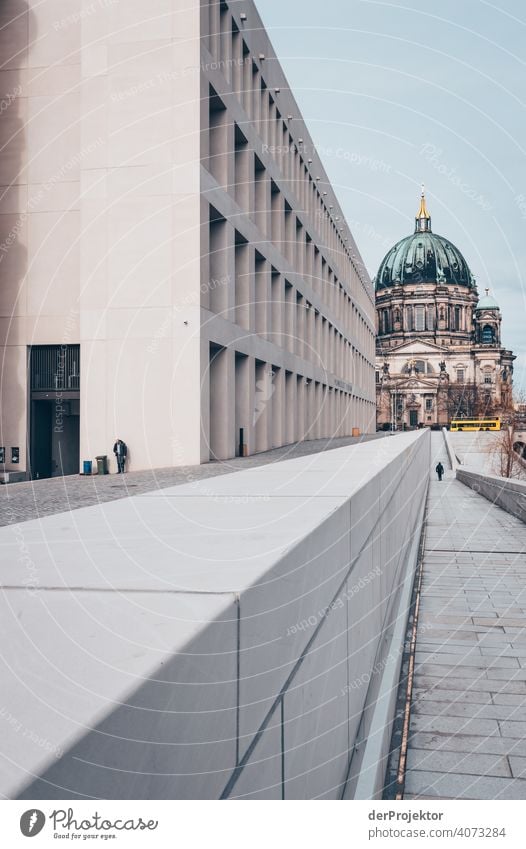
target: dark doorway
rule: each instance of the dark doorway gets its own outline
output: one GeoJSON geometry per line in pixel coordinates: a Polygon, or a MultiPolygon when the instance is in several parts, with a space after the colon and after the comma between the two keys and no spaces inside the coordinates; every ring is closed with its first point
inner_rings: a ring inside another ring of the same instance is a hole
{"type": "Polygon", "coordinates": [[[79,472],[79,400],[49,400],[32,400],[31,405],[31,431],[30,462],[31,478],[36,479],[75,474],[79,472]]]}
{"type": "Polygon", "coordinates": [[[31,401],[31,444],[30,448],[31,470],[31,477],[34,479],[51,477],[52,473],[52,402],[46,401],[31,401]]]}
{"type": "Polygon", "coordinates": [[[29,453],[29,470],[31,478],[36,479],[75,474],[79,473],[80,373],[80,347],[76,345],[34,346],[30,349],[30,385],[31,397],[29,453]]]}
{"type": "Polygon", "coordinates": [[[418,411],[416,410],[410,410],[409,413],[409,421],[410,427],[415,427],[415,429],[418,425],[418,411]]]}

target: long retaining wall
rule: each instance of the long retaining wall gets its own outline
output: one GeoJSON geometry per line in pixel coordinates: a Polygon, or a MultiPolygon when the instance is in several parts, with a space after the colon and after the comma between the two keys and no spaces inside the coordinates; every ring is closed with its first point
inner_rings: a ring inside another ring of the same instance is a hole
{"type": "Polygon", "coordinates": [[[0,529],[3,589],[0,620],[3,655],[1,674],[4,729],[0,767],[0,792],[7,798],[371,798],[381,793],[402,652],[402,645],[429,475],[430,440],[428,431],[418,431],[146,494],[0,529]]]}
{"type": "Polygon", "coordinates": [[[468,486],[487,499],[523,521],[526,522],[526,482],[508,479],[496,476],[484,475],[458,468],[456,474],[457,479],[468,486]]]}

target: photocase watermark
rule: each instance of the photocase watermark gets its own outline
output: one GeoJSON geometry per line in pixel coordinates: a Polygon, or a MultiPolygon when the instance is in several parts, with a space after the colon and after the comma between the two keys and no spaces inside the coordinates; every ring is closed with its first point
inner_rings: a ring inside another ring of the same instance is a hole
{"type": "Polygon", "coordinates": [[[515,202],[520,212],[523,219],[526,219],[526,197],[522,194],[520,194],[515,197],[515,202]]]}
{"type": "Polygon", "coordinates": [[[200,296],[204,295],[221,287],[229,285],[231,278],[228,274],[220,278],[213,278],[207,283],[202,283],[199,288],[199,291],[185,296],[180,303],[174,306],[173,310],[156,329],[152,339],[147,348],[147,353],[152,354],[158,353],[161,341],[170,335],[173,320],[187,308],[196,305],[200,304],[200,296]]]}
{"type": "Polygon", "coordinates": [[[350,587],[344,590],[337,599],[333,600],[330,604],[320,609],[316,614],[312,614],[308,617],[293,625],[287,629],[286,636],[290,636],[316,626],[332,610],[344,607],[345,602],[354,597],[359,591],[367,586],[377,577],[382,576],[382,570],[380,566],[376,566],[373,570],[363,576],[354,584],[350,587]]]}
{"type": "Polygon", "coordinates": [[[247,57],[241,58],[232,58],[216,60],[188,66],[184,68],[171,71],[161,72],[140,83],[133,85],[121,90],[111,93],[110,97],[113,102],[121,102],[153,89],[173,81],[183,79],[190,76],[198,74],[202,71],[223,70],[234,67],[241,67],[250,60],[247,57]]]}
{"type": "Polygon", "coordinates": [[[276,389],[274,382],[276,374],[273,370],[268,369],[265,373],[263,377],[257,380],[255,386],[255,394],[253,418],[253,425],[255,425],[265,410],[276,389]]]}
{"type": "Polygon", "coordinates": [[[0,101],[0,114],[7,110],[12,103],[21,95],[22,90],[21,86],[16,86],[12,91],[5,95],[0,101]]]}
{"type": "Polygon", "coordinates": [[[457,172],[456,168],[452,168],[442,161],[443,149],[439,148],[434,144],[429,142],[422,145],[419,152],[432,166],[439,174],[443,176],[453,185],[460,189],[460,191],[476,203],[486,212],[492,211],[492,205],[482,194],[465,182],[457,172]]]}
{"type": "Polygon", "coordinates": [[[372,157],[368,154],[362,154],[354,150],[350,150],[342,147],[337,148],[321,146],[320,145],[310,147],[304,144],[300,147],[298,143],[293,143],[289,145],[276,145],[262,144],[262,151],[274,156],[281,155],[293,154],[299,150],[305,155],[307,155],[315,153],[323,157],[330,157],[348,162],[349,164],[366,167],[373,171],[379,171],[383,173],[390,173],[392,169],[391,165],[383,160],[372,157]]]}
{"type": "MultiPolygon", "coordinates": [[[[349,228],[354,235],[359,233],[371,240],[375,242],[386,250],[392,247],[392,241],[386,236],[378,232],[370,223],[366,223],[355,219],[348,219],[347,221],[349,228]]],[[[316,215],[321,218],[326,218],[326,210],[316,210],[316,215]]]]}
{"type": "Polygon", "coordinates": [[[64,756],[64,751],[46,738],[41,737],[33,730],[24,725],[15,715],[4,706],[0,708],[0,718],[6,722],[15,733],[19,734],[23,737],[32,741],[37,747],[42,749],[53,755],[58,759],[64,756]]]}
{"type": "Polygon", "coordinates": [[[70,172],[72,168],[79,164],[85,156],[91,153],[103,144],[103,140],[100,136],[95,141],[88,145],[64,163],[58,171],[47,181],[41,187],[37,193],[30,198],[27,203],[27,211],[20,214],[8,235],[0,245],[0,263],[18,238],[29,213],[33,211],[57,182],[58,182],[70,172]]]}
{"type": "Polygon", "coordinates": [[[355,678],[342,688],[341,687],[340,695],[346,695],[353,690],[359,689],[364,686],[368,686],[372,678],[382,672],[389,663],[393,660],[397,660],[402,652],[403,648],[402,645],[397,652],[391,652],[380,661],[375,662],[370,671],[363,673],[355,678]]]}
{"type": "Polygon", "coordinates": [[[36,565],[29,552],[24,536],[24,531],[12,507],[8,504],[4,509],[4,525],[10,526],[15,536],[15,540],[19,550],[19,559],[25,571],[25,575],[22,579],[22,583],[27,589],[30,594],[34,593],[39,585],[38,571],[36,565]]]}
{"type": "Polygon", "coordinates": [[[53,27],[55,31],[59,31],[77,23],[95,14],[100,11],[119,4],[120,0],[94,0],[92,3],[86,6],[80,11],[72,13],[59,20],[53,22],[53,27]]]}

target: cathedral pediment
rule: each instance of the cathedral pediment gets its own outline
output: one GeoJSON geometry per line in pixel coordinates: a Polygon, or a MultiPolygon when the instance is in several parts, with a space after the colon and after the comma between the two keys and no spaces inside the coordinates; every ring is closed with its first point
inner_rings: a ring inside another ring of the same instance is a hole
{"type": "Polygon", "coordinates": [[[407,354],[413,356],[417,354],[434,354],[439,353],[442,355],[448,351],[442,346],[426,340],[417,338],[403,343],[397,346],[390,348],[388,351],[382,352],[389,355],[395,353],[397,354],[407,352],[407,354]]]}
{"type": "Polygon", "coordinates": [[[396,391],[426,391],[435,392],[437,388],[437,381],[412,377],[407,377],[409,378],[396,379],[396,391]]]}

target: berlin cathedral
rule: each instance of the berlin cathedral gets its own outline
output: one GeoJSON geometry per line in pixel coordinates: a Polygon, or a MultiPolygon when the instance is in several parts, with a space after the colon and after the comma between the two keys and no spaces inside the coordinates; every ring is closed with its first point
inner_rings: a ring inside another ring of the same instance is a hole
{"type": "Polygon", "coordinates": [[[509,417],[512,409],[512,378],[514,354],[501,345],[501,314],[498,304],[486,288],[484,296],[479,297],[475,280],[465,259],[457,247],[448,239],[433,233],[423,190],[420,207],[415,220],[415,231],[394,245],[382,261],[375,280],[377,319],[378,323],[376,377],[377,405],[377,425],[379,429],[397,428],[440,427],[448,424],[452,418],[509,417]]]}

